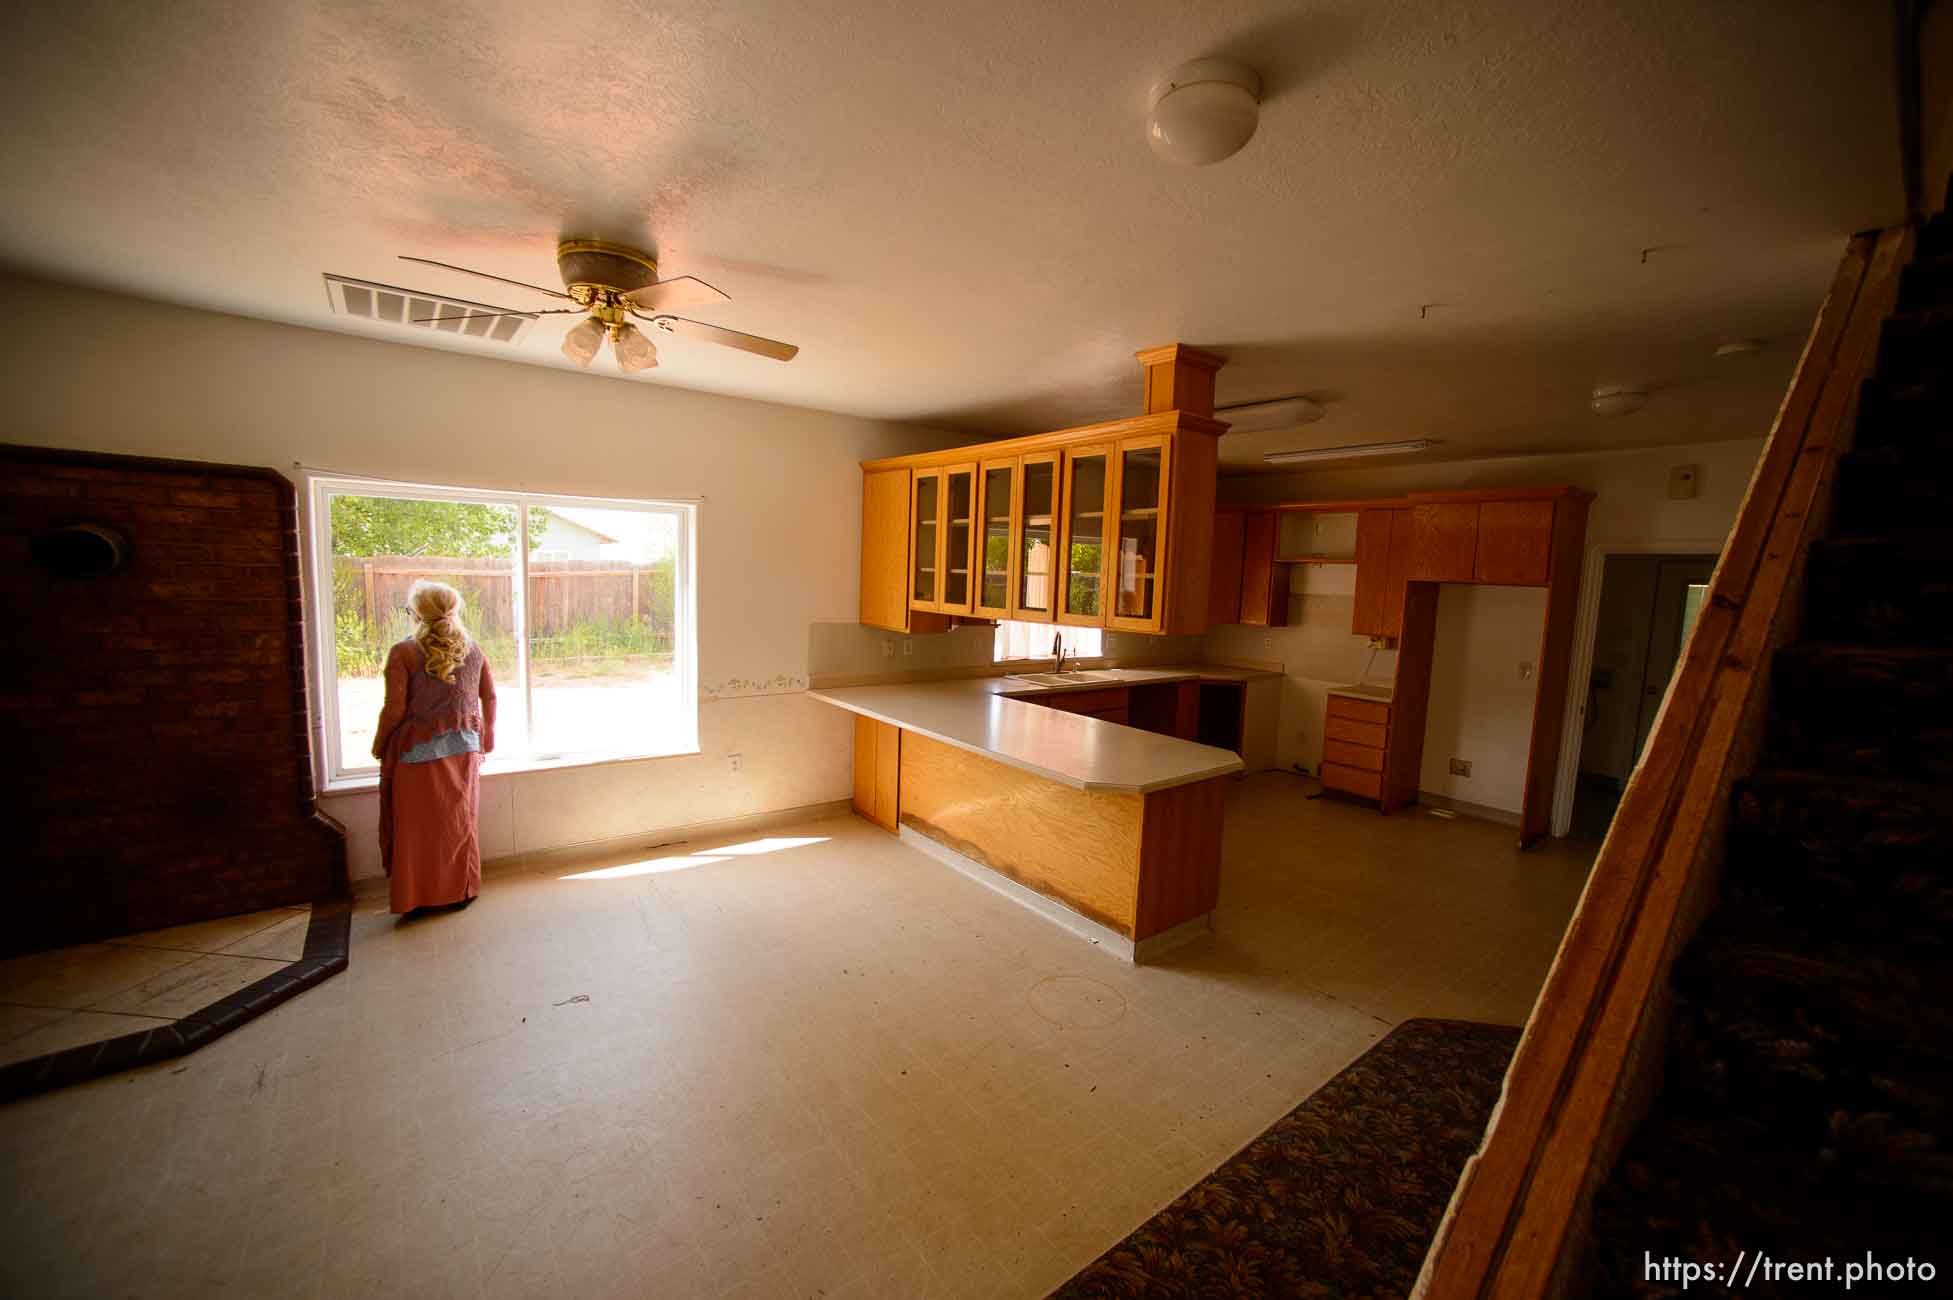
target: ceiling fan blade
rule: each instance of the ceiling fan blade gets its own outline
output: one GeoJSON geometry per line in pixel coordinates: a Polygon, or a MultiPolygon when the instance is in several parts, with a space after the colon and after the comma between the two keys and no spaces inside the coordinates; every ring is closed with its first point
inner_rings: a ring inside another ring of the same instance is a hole
{"type": "Polygon", "coordinates": [[[642,311],[657,312],[673,308],[706,305],[730,301],[729,295],[693,276],[677,276],[656,282],[625,295],[626,299],[642,311]]]}
{"type": "Polygon", "coordinates": [[[563,292],[451,264],[408,255],[399,255],[401,260],[406,260],[450,270],[527,289],[560,299],[568,299],[569,295],[563,292]]]}
{"type": "Polygon", "coordinates": [[[666,332],[734,348],[784,362],[792,360],[799,350],[797,346],[676,316],[661,315],[646,318],[666,332]]]}
{"type": "Polygon", "coordinates": [[[582,312],[584,308],[575,307],[567,309],[535,309],[524,311],[515,310],[495,312],[476,312],[464,315],[449,315],[426,318],[413,318],[410,323],[428,323],[514,316],[537,316],[553,314],[576,314],[582,312]]]}

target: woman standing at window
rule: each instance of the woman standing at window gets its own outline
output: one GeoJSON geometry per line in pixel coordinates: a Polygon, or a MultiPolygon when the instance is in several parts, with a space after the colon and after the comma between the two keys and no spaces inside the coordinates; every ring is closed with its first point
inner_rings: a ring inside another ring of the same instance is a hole
{"type": "Polygon", "coordinates": [[[418,625],[414,634],[391,647],[385,674],[385,700],[378,723],[373,754],[381,763],[379,835],[384,866],[390,878],[390,910],[402,914],[437,906],[465,907],[480,891],[481,870],[477,822],[480,763],[494,748],[495,690],[487,660],[461,623],[461,593],[445,584],[420,580],[411,589],[407,603],[418,625]]]}

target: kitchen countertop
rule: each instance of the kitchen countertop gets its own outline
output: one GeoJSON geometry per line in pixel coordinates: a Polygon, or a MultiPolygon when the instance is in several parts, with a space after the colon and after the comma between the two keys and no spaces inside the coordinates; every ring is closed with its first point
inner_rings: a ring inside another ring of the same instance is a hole
{"type": "Polygon", "coordinates": [[[814,698],[1079,789],[1123,793],[1145,793],[1243,771],[1242,758],[1230,751],[1033,704],[1022,697],[1070,691],[1108,689],[1191,680],[1240,683],[1271,673],[1209,665],[1179,667],[1085,670],[1092,678],[1049,687],[1013,676],[819,689],[808,692],[814,698]]]}
{"type": "Polygon", "coordinates": [[[1327,694],[1344,696],[1373,702],[1390,703],[1393,697],[1393,687],[1374,684],[1354,684],[1328,688],[1327,694]]]}

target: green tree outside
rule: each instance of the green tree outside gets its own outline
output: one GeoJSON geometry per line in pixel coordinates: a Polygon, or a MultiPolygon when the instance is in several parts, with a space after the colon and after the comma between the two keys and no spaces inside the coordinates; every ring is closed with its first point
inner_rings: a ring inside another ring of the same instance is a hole
{"type": "MultiPolygon", "coordinates": [[[[331,498],[331,527],[335,556],[430,555],[449,557],[508,556],[517,524],[516,507],[464,502],[342,495],[331,498]]],[[[548,525],[548,509],[534,506],[529,511],[529,548],[537,547],[548,525]]]]}

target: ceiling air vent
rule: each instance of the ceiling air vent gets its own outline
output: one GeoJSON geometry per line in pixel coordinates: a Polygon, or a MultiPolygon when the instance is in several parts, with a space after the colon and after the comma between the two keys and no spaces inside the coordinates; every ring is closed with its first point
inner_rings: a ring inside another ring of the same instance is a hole
{"type": "Polygon", "coordinates": [[[538,317],[528,313],[511,313],[510,309],[327,273],[323,275],[332,310],[339,315],[427,330],[436,330],[504,343],[518,343],[538,317]]]}

